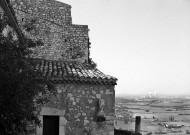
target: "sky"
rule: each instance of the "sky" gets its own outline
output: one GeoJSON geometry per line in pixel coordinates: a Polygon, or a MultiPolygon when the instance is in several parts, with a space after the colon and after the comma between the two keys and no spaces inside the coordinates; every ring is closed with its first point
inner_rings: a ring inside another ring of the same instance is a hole
{"type": "Polygon", "coordinates": [[[58,0],[72,6],[71,12],[73,24],[77,24],[88,25],[90,30],[89,34],[91,45],[90,56],[97,64],[97,68],[105,73],[118,78],[117,84],[115,88],[116,95],[125,94],[125,95],[144,94],[148,92],[156,92],[159,94],[166,94],[177,95],[181,94],[190,95],[190,0],[58,0]]]}

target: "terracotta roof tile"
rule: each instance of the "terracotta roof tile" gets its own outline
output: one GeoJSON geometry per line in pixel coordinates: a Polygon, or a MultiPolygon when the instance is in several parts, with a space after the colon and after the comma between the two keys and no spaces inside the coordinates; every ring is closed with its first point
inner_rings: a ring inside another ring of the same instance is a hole
{"type": "Polygon", "coordinates": [[[96,68],[92,68],[89,64],[85,64],[77,62],[71,62],[57,61],[38,59],[31,59],[31,61],[35,63],[35,70],[41,72],[41,76],[38,77],[42,80],[60,82],[65,82],[84,83],[99,84],[103,84],[116,85],[117,78],[113,77],[109,75],[106,75],[102,72],[96,68]]]}

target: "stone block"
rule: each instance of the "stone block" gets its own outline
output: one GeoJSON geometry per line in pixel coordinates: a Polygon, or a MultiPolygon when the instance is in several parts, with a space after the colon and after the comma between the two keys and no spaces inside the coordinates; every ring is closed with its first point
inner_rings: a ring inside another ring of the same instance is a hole
{"type": "Polygon", "coordinates": [[[82,113],[83,116],[86,116],[86,113],[82,113]]]}
{"type": "Polygon", "coordinates": [[[92,100],[88,100],[89,103],[92,103],[92,100]]]}
{"type": "Polygon", "coordinates": [[[42,125],[39,127],[38,125],[36,129],[37,135],[42,135],[43,133],[43,125],[42,127],[43,123],[43,116],[38,116],[39,120],[40,120],[42,125]]]}
{"type": "Polygon", "coordinates": [[[114,131],[114,126],[110,125],[106,125],[106,130],[113,131],[114,131]]]}
{"type": "Polygon", "coordinates": [[[82,91],[83,96],[85,93],[85,91],[82,91]]]}
{"type": "Polygon", "coordinates": [[[64,116],[65,114],[65,110],[61,110],[56,108],[44,107],[42,107],[40,113],[40,115],[52,115],[56,116],[54,115],[59,116],[64,116]]]}
{"type": "Polygon", "coordinates": [[[114,135],[114,131],[112,131],[108,134],[110,135],[114,135]]]}
{"type": "Polygon", "coordinates": [[[62,93],[62,90],[61,89],[57,89],[57,93],[62,93]]]}
{"type": "Polygon", "coordinates": [[[116,118],[113,116],[106,116],[106,120],[110,121],[108,120],[114,120],[116,118]]]}
{"type": "Polygon", "coordinates": [[[96,93],[93,89],[92,94],[94,94],[95,96],[96,93]]]}
{"type": "Polygon", "coordinates": [[[106,124],[109,125],[114,125],[114,120],[110,121],[106,121],[106,124]]]}
{"type": "Polygon", "coordinates": [[[96,98],[100,99],[101,98],[101,94],[96,94],[96,98]]]}
{"type": "Polygon", "coordinates": [[[65,126],[59,126],[59,135],[65,135],[65,126]]]}
{"type": "Polygon", "coordinates": [[[89,123],[89,121],[88,120],[84,120],[84,125],[90,124],[89,123]]]}
{"type": "Polygon", "coordinates": [[[70,100],[73,101],[74,101],[74,97],[70,97],[70,100]]]}
{"type": "Polygon", "coordinates": [[[62,126],[66,125],[67,121],[65,118],[66,117],[60,117],[60,120],[59,125],[62,126]]]}
{"type": "Polygon", "coordinates": [[[60,100],[61,100],[62,95],[61,94],[57,94],[57,99],[60,100]]]}
{"type": "Polygon", "coordinates": [[[106,90],[105,94],[109,94],[110,93],[109,89],[107,90],[106,90]]]}
{"type": "Polygon", "coordinates": [[[72,97],[74,95],[70,93],[67,94],[68,97],[72,97]]]}

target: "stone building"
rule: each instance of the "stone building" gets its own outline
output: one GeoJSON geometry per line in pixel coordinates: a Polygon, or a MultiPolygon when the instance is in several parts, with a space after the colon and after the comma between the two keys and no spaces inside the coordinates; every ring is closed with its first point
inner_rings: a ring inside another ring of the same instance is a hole
{"type": "Polygon", "coordinates": [[[36,63],[35,69],[43,73],[39,77],[39,83],[46,89],[46,93],[40,94],[39,97],[43,97],[48,99],[48,102],[40,105],[37,113],[42,124],[40,127],[37,127],[37,135],[82,135],[89,134],[100,135],[107,134],[105,135],[113,134],[114,130],[114,116],[115,92],[114,88],[116,84],[117,79],[111,76],[106,75],[96,68],[96,67],[92,62],[90,58],[90,45],[88,33],[89,30],[87,25],[80,25],[72,24],[71,10],[71,6],[54,0],[10,0],[12,6],[16,14],[17,20],[20,27],[26,36],[36,40],[37,39],[42,41],[44,45],[39,47],[33,48],[32,61],[36,63]]]}

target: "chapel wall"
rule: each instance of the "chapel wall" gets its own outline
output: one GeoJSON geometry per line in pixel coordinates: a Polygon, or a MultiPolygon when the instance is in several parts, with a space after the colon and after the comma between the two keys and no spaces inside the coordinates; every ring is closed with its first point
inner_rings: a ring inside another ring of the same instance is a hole
{"type": "Polygon", "coordinates": [[[90,85],[82,84],[84,85],[76,84],[55,84],[53,90],[49,90],[48,96],[50,100],[50,101],[40,107],[41,109],[39,113],[39,116],[48,115],[57,115],[61,117],[63,120],[64,118],[66,122],[61,122],[65,124],[64,126],[64,130],[66,135],[83,135],[85,130],[90,131],[95,135],[108,134],[114,131],[114,107],[115,99],[114,101],[115,95],[114,86],[108,85],[98,85],[88,84],[90,85]],[[105,123],[101,126],[100,127],[96,121],[96,120],[98,108],[97,104],[99,99],[106,103],[103,109],[106,119],[105,123]],[[57,91],[55,92],[52,91],[57,91]]]}

